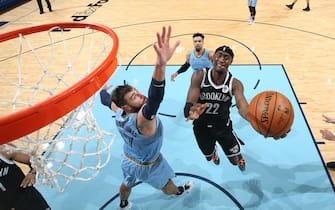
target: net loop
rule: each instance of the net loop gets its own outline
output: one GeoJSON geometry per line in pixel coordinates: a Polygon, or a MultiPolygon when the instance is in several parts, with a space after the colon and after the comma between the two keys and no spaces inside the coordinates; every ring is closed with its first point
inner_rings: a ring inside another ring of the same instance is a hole
{"type": "Polygon", "coordinates": [[[2,49],[8,49],[6,53],[0,56],[1,67],[0,76],[0,85],[7,89],[1,93],[0,110],[0,150],[8,152],[19,151],[30,155],[32,167],[36,169],[39,183],[49,185],[63,192],[71,180],[86,181],[93,179],[98,173],[110,161],[110,149],[116,135],[101,128],[102,122],[97,121],[95,104],[100,103],[97,96],[100,89],[112,75],[117,67],[117,61],[118,39],[114,31],[105,26],[93,23],[83,23],[65,22],[63,23],[54,23],[20,29],[5,33],[0,35],[0,44],[2,49]]]}

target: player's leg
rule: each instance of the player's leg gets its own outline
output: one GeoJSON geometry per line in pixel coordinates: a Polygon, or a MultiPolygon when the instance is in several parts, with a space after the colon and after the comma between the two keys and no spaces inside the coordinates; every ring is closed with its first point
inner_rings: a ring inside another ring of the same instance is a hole
{"type": "Polygon", "coordinates": [[[132,203],[128,201],[131,191],[131,187],[126,186],[123,182],[120,186],[120,191],[119,189],[120,195],[120,201],[119,210],[126,210],[131,208],[132,207],[132,203]]]}
{"type": "Polygon", "coordinates": [[[47,6],[50,12],[52,11],[52,9],[51,4],[49,0],[46,0],[47,6]]]}
{"type": "Polygon", "coordinates": [[[185,185],[180,186],[176,186],[174,182],[170,179],[169,179],[165,186],[162,189],[163,192],[168,195],[180,196],[186,193],[187,193],[193,188],[194,184],[194,183],[189,181],[184,184],[185,185]]]}
{"type": "Polygon", "coordinates": [[[234,131],[233,131],[231,126],[225,128],[225,132],[223,134],[219,139],[218,142],[221,146],[225,154],[229,160],[231,164],[236,165],[238,166],[241,171],[245,170],[246,165],[243,157],[241,153],[241,145],[239,139],[234,131]]]}
{"type": "Polygon", "coordinates": [[[256,6],[257,2],[256,0],[250,0],[249,8],[250,14],[249,24],[251,24],[255,23],[256,10],[256,6]]]}
{"type": "Polygon", "coordinates": [[[43,6],[41,0],[37,0],[38,5],[40,12],[40,14],[43,14],[44,13],[43,6]]]}
{"type": "Polygon", "coordinates": [[[132,207],[132,203],[129,201],[129,197],[131,192],[132,187],[136,182],[137,179],[136,176],[132,173],[137,170],[136,169],[138,166],[133,163],[129,160],[125,158],[122,160],[121,167],[123,175],[123,181],[121,185],[120,186],[119,192],[120,194],[120,199],[119,210],[127,210],[131,208],[132,207]]]}
{"type": "Polygon", "coordinates": [[[213,125],[208,125],[195,122],[193,128],[194,134],[199,148],[207,160],[208,161],[214,160],[213,161],[214,163],[218,165],[220,161],[219,156],[218,158],[216,143],[216,139],[212,137],[212,135],[214,131],[213,129],[213,125]]]}
{"type": "Polygon", "coordinates": [[[290,9],[293,9],[294,5],[297,1],[298,0],[295,0],[290,4],[285,5],[290,9]]]}
{"type": "Polygon", "coordinates": [[[160,161],[151,166],[147,166],[141,167],[141,173],[142,179],[140,178],[142,181],[152,186],[157,189],[161,189],[165,194],[179,196],[190,191],[191,190],[193,186],[193,182],[187,182],[183,185],[179,186],[176,186],[174,182],[172,180],[175,176],[175,174],[173,170],[164,157],[161,155],[159,160],[160,161]]]}
{"type": "Polygon", "coordinates": [[[309,0],[306,0],[306,8],[303,9],[303,11],[310,11],[309,0]]]}

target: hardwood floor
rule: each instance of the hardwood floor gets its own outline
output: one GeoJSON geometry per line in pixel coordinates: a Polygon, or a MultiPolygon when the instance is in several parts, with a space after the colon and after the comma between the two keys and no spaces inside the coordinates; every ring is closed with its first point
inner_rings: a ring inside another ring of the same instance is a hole
{"type": "MultiPolygon", "coordinates": [[[[77,16],[86,17],[85,21],[101,23],[110,27],[115,30],[120,39],[119,62],[126,65],[136,55],[141,51],[132,64],[149,64],[153,63],[151,50],[146,50],[155,40],[155,32],[160,30],[162,25],[172,25],[175,38],[181,40],[182,44],[170,64],[182,64],[185,59],[186,51],[192,48],[191,35],[195,32],[201,32],[206,35],[205,42],[206,48],[214,49],[221,44],[226,44],[232,46],[236,55],[234,64],[257,64],[257,57],[261,64],[283,64],[298,99],[302,104],[301,106],[316,141],[321,141],[325,143],[317,145],[325,162],[330,161],[335,161],[335,142],[321,139],[319,130],[327,128],[335,132],[335,125],[327,124],[322,121],[322,114],[335,117],[335,106],[334,87],[335,78],[334,69],[335,63],[334,54],[335,45],[334,2],[328,0],[310,1],[311,12],[301,11],[306,6],[306,2],[302,0],[298,1],[292,11],[284,6],[292,0],[266,1],[259,1],[257,7],[256,22],[253,26],[248,24],[247,19],[249,15],[247,1],[232,1],[224,0],[202,1],[196,0],[191,2],[186,0],[172,1],[155,1],[151,0],[135,1],[107,1],[87,0],[59,1],[52,1],[53,12],[40,15],[36,1],[31,1],[1,15],[1,20],[10,22],[0,28],[1,33],[19,28],[51,22],[57,22],[72,21],[77,16]]],[[[335,182],[335,171],[329,171],[334,182],[335,182]]]]}

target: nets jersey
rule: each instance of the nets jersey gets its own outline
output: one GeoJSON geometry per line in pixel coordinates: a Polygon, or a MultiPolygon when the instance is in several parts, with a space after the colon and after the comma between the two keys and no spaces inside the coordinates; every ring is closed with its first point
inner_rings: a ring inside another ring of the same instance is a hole
{"type": "Polygon", "coordinates": [[[209,52],[206,48],[202,56],[200,57],[196,57],[195,52],[194,50],[191,51],[190,56],[190,61],[189,61],[191,66],[193,70],[200,70],[206,68],[211,68],[212,66],[212,64],[210,60],[209,59],[209,52]]]}
{"type": "Polygon", "coordinates": [[[25,176],[19,167],[12,161],[8,160],[0,155],[0,205],[1,209],[7,209],[11,208],[8,205],[13,202],[11,201],[16,199],[16,197],[15,197],[17,193],[20,189],[20,185],[25,176]]]}
{"type": "Polygon", "coordinates": [[[157,124],[157,129],[155,134],[151,136],[144,136],[139,133],[136,125],[137,119],[137,113],[131,113],[126,116],[122,116],[123,110],[119,108],[116,113],[116,119],[115,117],[117,127],[119,132],[123,138],[124,142],[123,148],[125,153],[129,156],[141,162],[148,162],[154,160],[159,156],[162,145],[163,139],[163,126],[159,118],[156,116],[157,124]]]}
{"type": "Polygon", "coordinates": [[[199,117],[198,121],[205,123],[209,125],[211,124],[216,125],[224,123],[227,127],[230,122],[230,111],[232,104],[232,84],[233,78],[232,74],[228,71],[224,81],[222,85],[217,85],[212,82],[211,73],[212,69],[203,69],[204,73],[202,83],[201,81],[200,96],[197,103],[208,103],[208,106],[203,114],[199,117]]]}

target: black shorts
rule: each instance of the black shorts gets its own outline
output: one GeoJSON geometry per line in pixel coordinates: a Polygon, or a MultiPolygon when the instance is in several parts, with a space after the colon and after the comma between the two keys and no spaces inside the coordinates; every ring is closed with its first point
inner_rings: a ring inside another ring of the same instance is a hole
{"type": "Polygon", "coordinates": [[[14,205],[15,210],[49,210],[51,209],[46,201],[38,190],[34,187],[29,187],[25,188],[21,188],[18,195],[14,205]]]}
{"type": "Polygon", "coordinates": [[[231,157],[239,155],[241,152],[241,148],[238,137],[232,128],[232,122],[228,125],[221,123],[214,124],[214,123],[210,124],[204,123],[198,121],[194,121],[193,126],[193,131],[199,147],[202,152],[205,156],[210,156],[213,152],[216,141],[220,144],[224,152],[227,157],[231,157]]]}

